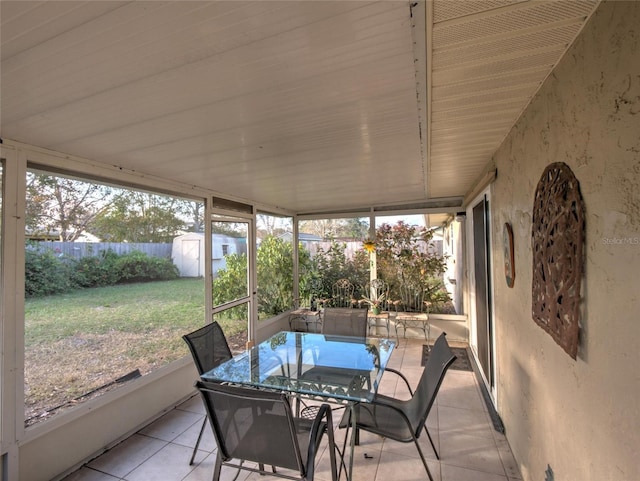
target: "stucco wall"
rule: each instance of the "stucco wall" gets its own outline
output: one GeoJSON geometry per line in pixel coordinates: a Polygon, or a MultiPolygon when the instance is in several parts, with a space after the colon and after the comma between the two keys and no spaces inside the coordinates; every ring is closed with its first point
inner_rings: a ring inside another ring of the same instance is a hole
{"type": "Polygon", "coordinates": [[[525,480],[544,480],[548,464],[553,471],[555,480],[640,481],[640,302],[639,298],[640,244],[640,2],[611,1],[602,3],[581,34],[536,96],[494,157],[498,175],[492,189],[492,222],[495,290],[495,324],[498,378],[497,405],[507,430],[508,438],[525,480]],[[541,173],[548,164],[559,161],[568,163],[579,181],[586,208],[585,274],[582,289],[582,331],[577,361],[570,358],[531,318],[532,253],[530,248],[533,195],[541,173]],[[516,281],[513,289],[507,288],[503,271],[502,225],[511,221],[514,230],[516,281]]]}

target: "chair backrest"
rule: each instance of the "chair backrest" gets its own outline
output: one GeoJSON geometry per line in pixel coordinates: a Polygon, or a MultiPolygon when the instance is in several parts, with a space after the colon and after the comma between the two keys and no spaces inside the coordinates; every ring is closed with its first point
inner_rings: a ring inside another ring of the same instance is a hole
{"type": "MultiPolygon", "coordinates": [[[[379,306],[380,310],[384,311],[388,311],[389,293],[389,286],[384,280],[380,279],[373,279],[365,286],[364,291],[365,296],[372,300],[380,300],[379,306]]],[[[365,307],[369,307],[369,306],[365,304],[365,307]]]]}
{"type": "Polygon", "coordinates": [[[346,278],[342,278],[335,282],[332,287],[331,307],[341,307],[343,308],[354,307],[354,303],[357,304],[357,301],[354,297],[355,286],[346,278]]]}
{"type": "Polygon", "coordinates": [[[401,310],[408,312],[428,312],[428,307],[425,296],[426,292],[425,288],[420,283],[410,284],[404,284],[400,286],[401,304],[401,310]]]}
{"type": "Polygon", "coordinates": [[[232,354],[223,332],[219,324],[215,321],[197,330],[183,336],[183,337],[189,348],[199,374],[201,375],[217,366],[223,362],[232,358],[232,354]]]}
{"type": "Polygon", "coordinates": [[[450,348],[446,338],[446,333],[443,332],[437,339],[433,347],[424,369],[417,387],[412,398],[409,402],[410,406],[408,411],[412,413],[414,419],[410,419],[416,438],[418,437],[427,418],[446,373],[451,364],[455,361],[456,357],[450,348]]]}
{"type": "Polygon", "coordinates": [[[217,445],[225,461],[237,459],[292,469],[298,471],[303,475],[306,469],[301,453],[291,408],[286,394],[215,383],[208,383],[199,381],[196,385],[202,395],[206,410],[212,426],[217,445]]]}
{"type": "Polygon", "coordinates": [[[367,331],[367,310],[363,309],[339,308],[325,308],[322,323],[322,334],[362,337],[366,337],[367,331]]]}

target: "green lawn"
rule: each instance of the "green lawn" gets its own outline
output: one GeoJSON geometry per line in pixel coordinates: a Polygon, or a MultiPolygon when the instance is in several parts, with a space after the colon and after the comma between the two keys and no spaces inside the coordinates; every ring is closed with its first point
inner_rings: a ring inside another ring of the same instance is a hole
{"type": "Polygon", "coordinates": [[[74,292],[27,300],[25,304],[25,343],[27,347],[38,344],[55,342],[81,332],[101,334],[113,331],[120,331],[132,333],[144,333],[166,328],[168,319],[173,329],[188,329],[193,326],[201,325],[204,321],[204,284],[202,279],[178,279],[180,280],[147,283],[131,284],[80,290],[74,292]]]}
{"type": "MultiPolygon", "coordinates": [[[[145,374],[188,354],[188,350],[181,336],[205,324],[204,303],[204,279],[178,279],[180,280],[114,286],[81,290],[69,293],[25,300],[25,419],[40,415],[45,411],[65,403],[137,369],[145,374]]],[[[220,321],[227,337],[246,330],[246,322],[220,321]]]]}

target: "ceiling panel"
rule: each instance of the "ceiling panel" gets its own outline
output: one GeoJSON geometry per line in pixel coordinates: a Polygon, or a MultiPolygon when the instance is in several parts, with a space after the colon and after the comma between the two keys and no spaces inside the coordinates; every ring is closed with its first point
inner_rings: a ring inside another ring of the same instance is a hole
{"type": "Polygon", "coordinates": [[[433,2],[295,1],[176,1],[152,2],[75,1],[1,1],[1,137],[176,181],[266,205],[305,213],[396,205],[428,205],[443,197],[462,198],[478,178],[515,121],[596,6],[596,1],[437,0],[433,2]]]}
{"type": "Polygon", "coordinates": [[[513,125],[545,79],[574,39],[597,4],[597,1],[493,1],[449,2],[435,1],[433,9],[432,36],[429,141],[429,166],[428,193],[434,197],[443,197],[468,193],[513,125]],[[473,171],[475,176],[465,174],[473,171]]]}

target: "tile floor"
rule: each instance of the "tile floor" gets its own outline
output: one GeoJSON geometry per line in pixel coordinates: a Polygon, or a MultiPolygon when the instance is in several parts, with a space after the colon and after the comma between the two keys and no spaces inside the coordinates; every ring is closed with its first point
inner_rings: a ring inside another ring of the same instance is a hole
{"type": "MultiPolygon", "coordinates": [[[[429,430],[440,453],[440,461],[436,460],[426,435],[421,437],[420,441],[435,481],[509,481],[522,479],[505,436],[494,430],[474,374],[470,372],[449,369],[427,422],[429,430]]],[[[204,415],[204,409],[198,396],[194,396],[153,423],[65,478],[64,481],[197,481],[211,480],[216,452],[215,441],[208,425],[193,466],[188,464],[204,415]]],[[[353,473],[354,481],[427,480],[427,476],[414,445],[387,440],[361,431],[360,443],[355,452],[353,473]]],[[[402,339],[390,359],[390,366],[402,370],[414,387],[423,369],[420,365],[422,342],[402,339]]],[[[408,392],[398,377],[388,373],[382,381],[379,391],[399,397],[408,397],[408,392]]],[[[317,464],[316,480],[331,481],[326,446],[317,464]]],[[[272,481],[278,478],[242,471],[237,481],[272,481]]],[[[225,467],[222,471],[221,481],[232,481],[237,470],[225,467]]],[[[337,430],[337,440],[342,439],[343,430],[337,430]]]]}

